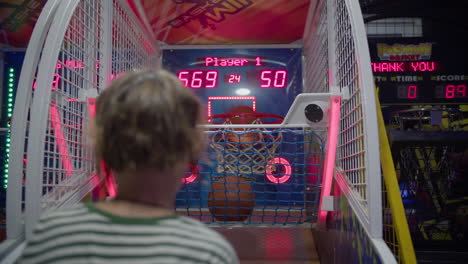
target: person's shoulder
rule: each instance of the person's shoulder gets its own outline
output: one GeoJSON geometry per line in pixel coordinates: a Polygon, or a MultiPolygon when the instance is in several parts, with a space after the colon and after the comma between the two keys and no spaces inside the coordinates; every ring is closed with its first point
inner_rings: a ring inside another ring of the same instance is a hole
{"type": "Polygon", "coordinates": [[[185,231],[186,229],[187,234],[189,232],[194,236],[198,237],[204,243],[220,249],[227,253],[229,257],[225,263],[238,263],[237,256],[235,251],[230,242],[223,236],[218,232],[207,225],[195,219],[183,216],[180,216],[179,219],[182,225],[186,226],[185,231]]]}
{"type": "Polygon", "coordinates": [[[91,212],[86,205],[82,203],[79,203],[72,206],[66,208],[62,208],[51,210],[45,211],[41,216],[36,226],[35,231],[41,231],[50,230],[59,227],[70,227],[79,225],[85,223],[98,223],[105,222],[105,219],[98,215],[91,212]]]}
{"type": "Polygon", "coordinates": [[[84,215],[85,214],[89,212],[85,204],[81,203],[79,203],[66,208],[64,208],[48,210],[43,213],[42,214],[40,218],[40,222],[51,221],[49,220],[60,218],[73,218],[84,215]]]}

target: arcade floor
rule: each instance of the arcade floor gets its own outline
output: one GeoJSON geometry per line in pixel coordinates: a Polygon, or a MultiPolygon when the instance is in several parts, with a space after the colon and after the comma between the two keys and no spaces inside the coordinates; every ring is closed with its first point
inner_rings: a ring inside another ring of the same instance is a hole
{"type": "Polygon", "coordinates": [[[311,264],[320,263],[311,231],[310,226],[287,227],[282,228],[262,227],[223,227],[213,228],[227,238],[235,248],[242,264],[311,264]]]}

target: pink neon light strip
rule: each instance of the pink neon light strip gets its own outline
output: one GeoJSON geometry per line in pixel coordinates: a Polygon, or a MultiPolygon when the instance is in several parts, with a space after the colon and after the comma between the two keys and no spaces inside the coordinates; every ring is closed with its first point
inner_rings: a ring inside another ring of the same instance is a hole
{"type": "Polygon", "coordinates": [[[256,111],[256,97],[254,96],[215,96],[211,97],[208,97],[208,101],[207,106],[208,110],[207,115],[209,119],[212,115],[212,100],[253,100],[252,105],[253,112],[254,111],[256,111]]]}
{"type": "Polygon", "coordinates": [[[254,100],[257,98],[254,96],[214,96],[212,97],[208,97],[208,100],[254,100]]]}
{"type": "Polygon", "coordinates": [[[56,139],[57,148],[60,154],[62,165],[68,178],[73,175],[73,167],[70,158],[70,156],[67,149],[65,140],[61,125],[60,115],[54,101],[53,104],[50,108],[50,112],[51,124],[52,128],[53,128],[56,139]]]}
{"type": "MultiPolygon", "coordinates": [[[[103,175],[106,186],[110,197],[115,197],[117,194],[117,184],[116,184],[114,176],[112,172],[107,166],[103,160],[101,160],[100,163],[100,168],[103,175]]],[[[88,103],[87,101],[89,114],[91,119],[95,117],[96,111],[96,99],[94,98],[88,98],[88,103]]]]}
{"type": "Polygon", "coordinates": [[[319,223],[325,226],[326,219],[328,212],[326,211],[322,211],[323,196],[330,196],[335,165],[339,126],[340,116],[340,109],[341,99],[338,95],[331,98],[330,109],[329,126],[326,145],[326,150],[324,163],[324,167],[321,192],[319,206],[319,223]]]}
{"type": "Polygon", "coordinates": [[[191,173],[188,177],[182,178],[182,182],[186,184],[188,184],[192,183],[198,178],[199,174],[199,166],[197,165],[193,166],[191,166],[191,173]]]}
{"type": "Polygon", "coordinates": [[[100,168],[103,175],[106,186],[110,197],[115,197],[117,194],[117,187],[114,176],[111,170],[107,166],[103,160],[101,160],[100,163],[100,168]]]}

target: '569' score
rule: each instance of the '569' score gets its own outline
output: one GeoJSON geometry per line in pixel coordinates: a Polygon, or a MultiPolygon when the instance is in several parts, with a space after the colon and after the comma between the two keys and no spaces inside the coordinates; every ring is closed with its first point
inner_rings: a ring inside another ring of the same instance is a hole
{"type": "MultiPolygon", "coordinates": [[[[286,87],[288,78],[288,72],[284,69],[265,69],[263,70],[252,70],[242,71],[245,75],[245,76],[240,73],[232,73],[223,75],[223,82],[228,85],[244,83],[248,86],[252,86],[264,88],[282,88],[286,87]]],[[[177,73],[178,78],[183,84],[186,87],[194,89],[205,88],[211,89],[212,88],[217,88],[219,84],[219,78],[220,72],[216,70],[182,70],[177,73]]]]}

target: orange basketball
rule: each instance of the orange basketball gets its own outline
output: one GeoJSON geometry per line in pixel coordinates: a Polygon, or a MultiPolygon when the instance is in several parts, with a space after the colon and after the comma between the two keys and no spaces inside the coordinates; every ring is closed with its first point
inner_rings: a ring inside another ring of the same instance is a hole
{"type": "MultiPolygon", "coordinates": [[[[246,106],[238,106],[230,109],[228,113],[237,113],[237,115],[234,115],[230,120],[232,124],[251,124],[255,122],[256,118],[252,115],[243,115],[243,113],[255,113],[252,107],[246,106]]],[[[227,141],[237,143],[252,143],[259,140],[259,136],[258,133],[247,133],[243,134],[227,133],[226,137],[227,141]]],[[[244,129],[232,129],[238,131],[244,131],[244,129]]]]}
{"type": "MultiPolygon", "coordinates": [[[[259,137],[258,133],[248,133],[242,134],[230,133],[226,133],[226,139],[228,142],[245,144],[246,143],[252,143],[258,141],[259,141],[260,137],[259,137]]],[[[241,131],[243,130],[241,129],[240,129],[241,131]]],[[[233,129],[236,130],[238,129],[233,129]]]]}
{"type": "Polygon", "coordinates": [[[219,221],[244,221],[252,214],[255,204],[255,195],[248,180],[244,178],[236,176],[227,176],[212,183],[211,190],[208,196],[208,204],[209,210],[213,217],[219,221]]]}

